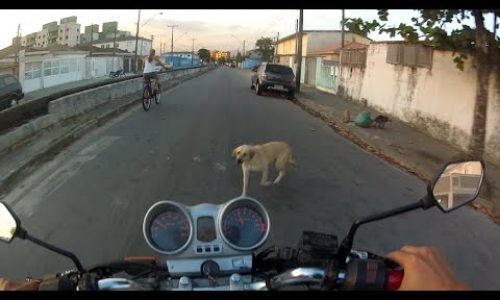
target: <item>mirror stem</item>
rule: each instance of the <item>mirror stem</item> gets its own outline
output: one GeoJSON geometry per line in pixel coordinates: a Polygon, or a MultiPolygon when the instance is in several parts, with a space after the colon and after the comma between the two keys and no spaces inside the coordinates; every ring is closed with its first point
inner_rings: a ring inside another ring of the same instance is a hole
{"type": "Polygon", "coordinates": [[[363,224],[372,222],[384,219],[393,216],[401,214],[420,208],[427,209],[435,205],[430,197],[427,195],[420,200],[414,203],[370,216],[365,218],[356,220],[351,227],[347,235],[344,239],[340,247],[339,252],[339,256],[341,263],[345,263],[345,261],[352,248],[353,244],[354,236],[358,228],[363,224]]]}
{"type": "Polygon", "coordinates": [[[22,239],[26,239],[31,241],[43,247],[59,254],[67,257],[71,259],[77,268],[79,272],[85,272],[85,270],[76,255],[68,251],[64,250],[52,245],[45,242],[35,237],[28,235],[26,231],[23,230],[19,235],[22,239]]]}

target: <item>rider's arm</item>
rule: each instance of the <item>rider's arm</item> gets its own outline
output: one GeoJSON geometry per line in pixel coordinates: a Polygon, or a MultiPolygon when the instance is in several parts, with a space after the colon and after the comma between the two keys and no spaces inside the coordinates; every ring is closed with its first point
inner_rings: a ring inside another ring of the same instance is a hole
{"type": "Polygon", "coordinates": [[[0,291],[34,291],[38,290],[40,282],[34,280],[18,281],[9,280],[4,278],[0,278],[0,291]]]}
{"type": "Polygon", "coordinates": [[[470,286],[458,280],[454,275],[450,267],[444,258],[435,248],[425,247],[421,247],[405,246],[399,250],[389,253],[387,257],[402,266],[404,270],[404,276],[399,290],[471,290],[470,286]]]}
{"type": "Polygon", "coordinates": [[[157,56],[156,55],[155,60],[166,69],[168,69],[168,68],[161,60],[159,56],[157,56]]]}

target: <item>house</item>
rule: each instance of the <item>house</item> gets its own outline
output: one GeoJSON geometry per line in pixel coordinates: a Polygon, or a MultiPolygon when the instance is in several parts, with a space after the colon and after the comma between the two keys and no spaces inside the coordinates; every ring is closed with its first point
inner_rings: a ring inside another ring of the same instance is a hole
{"type": "Polygon", "coordinates": [[[221,58],[223,58],[226,60],[228,60],[230,58],[230,54],[232,54],[228,51],[224,51],[215,50],[211,51],[210,50],[210,55],[213,60],[217,61],[221,58]]]}
{"type": "MultiPolygon", "coordinates": [[[[314,86],[318,89],[330,93],[339,94],[339,86],[340,88],[340,92],[343,96],[347,96],[342,94],[346,87],[346,84],[341,84],[343,76],[351,76],[352,72],[362,72],[366,62],[366,51],[369,45],[356,42],[351,42],[346,44],[342,48],[341,44],[332,44],[319,48],[311,50],[309,54],[311,58],[316,57],[316,70],[314,86]]],[[[357,82],[357,93],[359,96],[360,86],[360,82],[357,82]]],[[[351,80],[346,82],[353,84],[353,89],[355,81],[351,80]]]]}
{"type": "MultiPolygon", "coordinates": [[[[342,38],[342,30],[304,30],[302,38],[302,51],[301,82],[312,85],[315,85],[316,69],[316,56],[311,56],[311,51],[335,44],[340,45],[342,38]]],[[[276,44],[276,54],[275,61],[280,64],[286,65],[292,67],[296,72],[297,35],[294,33],[278,40],[276,44]]],[[[367,44],[371,43],[371,39],[351,32],[344,32],[344,40],[345,44],[356,42],[356,43],[367,44]]]]}
{"type": "Polygon", "coordinates": [[[174,68],[187,67],[199,65],[201,63],[200,59],[198,55],[188,51],[180,51],[176,52],[169,52],[161,54],[161,56],[165,62],[166,65],[170,65],[174,68]]]}
{"type": "Polygon", "coordinates": [[[133,62],[133,54],[119,49],[105,49],[89,46],[91,45],[80,45],[73,47],[58,44],[47,47],[22,47],[19,52],[13,51],[10,47],[0,50],[0,64],[3,72],[8,72],[11,67],[15,66],[15,73],[23,87],[25,93],[44,88],[54,86],[61,84],[80,80],[106,76],[112,71],[123,69],[127,72],[133,62]],[[18,57],[18,63],[15,62],[16,56],[18,57]]]}
{"type": "MultiPolygon", "coordinates": [[[[123,36],[117,37],[105,38],[93,41],[91,45],[102,48],[115,48],[129,52],[135,54],[136,38],[131,36],[123,36]]],[[[141,37],[139,37],[137,41],[137,50],[138,56],[147,56],[152,48],[152,40],[141,37]]]]}
{"type": "Polygon", "coordinates": [[[251,49],[253,50],[246,51],[245,60],[244,58],[243,65],[243,69],[252,69],[253,67],[258,65],[262,63],[262,53],[256,49],[251,49]]]}

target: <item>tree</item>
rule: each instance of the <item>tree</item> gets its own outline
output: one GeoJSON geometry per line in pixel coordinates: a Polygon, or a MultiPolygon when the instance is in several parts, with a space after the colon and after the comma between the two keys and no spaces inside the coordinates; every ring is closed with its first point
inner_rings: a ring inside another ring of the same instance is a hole
{"type": "Polygon", "coordinates": [[[226,62],[226,58],[223,56],[224,57],[220,57],[218,60],[218,61],[220,64],[224,64],[226,62]]]}
{"type": "Polygon", "coordinates": [[[210,60],[210,51],[204,48],[202,48],[198,50],[198,56],[205,62],[209,62],[210,60]]]}
{"type": "Polygon", "coordinates": [[[260,52],[264,61],[272,61],[274,52],[273,39],[269,37],[261,37],[258,41],[257,39],[255,46],[257,47],[256,51],[260,52]]]}
{"type": "MultiPolygon", "coordinates": [[[[344,23],[348,30],[365,36],[369,33],[378,29],[380,33],[389,33],[392,38],[397,34],[409,42],[415,42],[420,41],[437,49],[453,51],[454,61],[458,69],[463,70],[464,60],[471,56],[477,72],[476,83],[476,90],[471,142],[469,148],[469,153],[472,157],[481,158],[484,152],[486,131],[486,117],[488,101],[488,91],[490,74],[496,70],[498,75],[500,71],[500,40],[484,26],[484,18],[486,13],[492,13],[496,16],[500,15],[500,10],[486,10],[476,9],[472,10],[458,9],[430,10],[418,9],[419,16],[410,20],[414,24],[409,25],[402,23],[397,26],[390,26],[386,23],[380,23],[376,20],[366,21],[359,18],[347,18],[344,23]],[[448,33],[442,28],[456,20],[462,27],[448,33]],[[463,21],[472,17],[475,22],[475,29],[462,23],[463,21]]],[[[378,10],[379,21],[388,22],[388,10],[378,10]]]]}
{"type": "Polygon", "coordinates": [[[238,62],[239,63],[243,61],[244,59],[241,53],[239,52],[238,52],[235,59],[237,63],[238,62]]]}

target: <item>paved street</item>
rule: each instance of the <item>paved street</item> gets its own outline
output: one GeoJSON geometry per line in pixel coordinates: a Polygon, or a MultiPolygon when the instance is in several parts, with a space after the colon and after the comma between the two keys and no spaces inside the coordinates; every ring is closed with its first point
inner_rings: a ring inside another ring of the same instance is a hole
{"type": "MultiPolygon", "coordinates": [[[[241,194],[241,171],[231,157],[232,148],[243,143],[260,143],[273,140],[283,140],[292,145],[297,165],[284,179],[280,185],[266,188],[259,186],[259,175],[255,174],[250,178],[249,194],[262,202],[271,215],[271,234],[267,244],[296,246],[303,229],[337,233],[340,240],[346,234],[352,221],[359,217],[415,201],[425,193],[425,184],[416,178],[397,169],[339,136],[321,121],[311,116],[284,98],[267,95],[257,97],[250,87],[250,73],[234,69],[221,68],[184,83],[163,95],[161,106],[153,105],[149,112],[144,112],[140,105],[76,142],[27,178],[3,200],[11,204],[18,213],[24,226],[35,236],[75,252],[86,267],[128,255],[154,255],[142,237],[142,219],[149,206],[162,199],[174,200],[190,205],[205,202],[222,203],[241,194]]],[[[469,282],[477,289],[498,289],[500,285],[500,260],[495,256],[500,250],[499,228],[485,216],[467,207],[445,216],[436,208],[415,212],[361,227],[355,241],[355,247],[367,249],[382,254],[405,245],[434,245],[441,249],[452,263],[460,278],[469,282]]],[[[10,245],[0,244],[0,275],[18,278],[65,270],[72,267],[70,261],[26,241],[16,240],[10,245]]]]}

